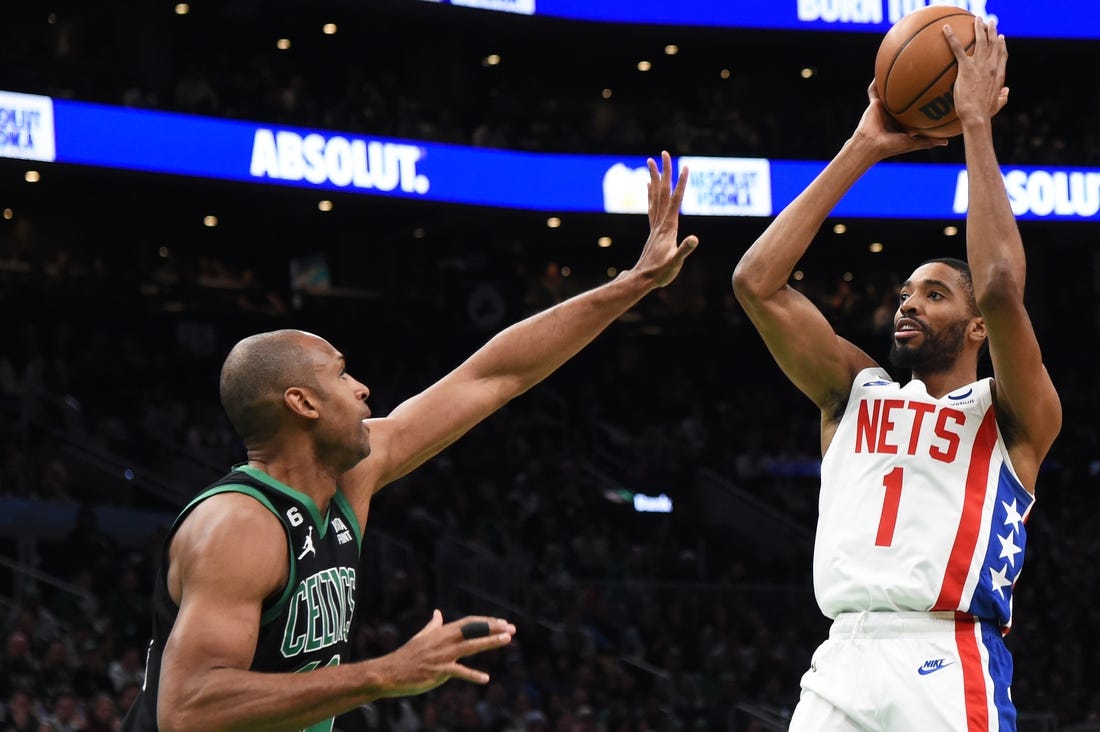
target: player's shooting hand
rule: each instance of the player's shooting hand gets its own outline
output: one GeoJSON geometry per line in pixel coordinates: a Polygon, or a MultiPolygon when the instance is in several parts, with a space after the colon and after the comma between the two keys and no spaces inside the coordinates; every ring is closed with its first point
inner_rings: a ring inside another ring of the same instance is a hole
{"type": "Polygon", "coordinates": [[[868,96],[869,102],[857,126],[855,135],[871,144],[877,155],[877,161],[914,151],[948,145],[948,140],[944,138],[934,138],[912,133],[900,125],[887,111],[878,93],[875,81],[873,79],[868,88],[868,96]]]}
{"type": "Polygon", "coordinates": [[[384,696],[391,697],[417,695],[434,689],[450,679],[454,678],[485,685],[489,680],[489,674],[460,664],[459,659],[509,645],[516,630],[513,624],[501,619],[477,616],[469,616],[444,624],[441,613],[437,608],[428,624],[401,647],[378,660],[383,670],[384,696]]]}
{"type": "Polygon", "coordinates": [[[678,243],[678,218],[689,176],[688,168],[682,169],[674,189],[671,184],[672,176],[671,156],[667,151],[662,151],[660,170],[653,159],[646,160],[650,175],[648,199],[648,210],[650,233],[634,270],[644,276],[651,278],[655,288],[664,287],[677,276],[686,258],[698,245],[698,238],[692,234],[678,243]]]}
{"type": "Polygon", "coordinates": [[[954,101],[957,114],[962,121],[990,119],[1006,105],[1008,100],[1008,88],[1004,86],[1008,54],[1005,37],[997,32],[995,22],[986,23],[979,17],[975,17],[975,39],[973,53],[968,55],[964,46],[948,24],[944,28],[944,35],[958,62],[958,72],[954,88],[954,101]]]}

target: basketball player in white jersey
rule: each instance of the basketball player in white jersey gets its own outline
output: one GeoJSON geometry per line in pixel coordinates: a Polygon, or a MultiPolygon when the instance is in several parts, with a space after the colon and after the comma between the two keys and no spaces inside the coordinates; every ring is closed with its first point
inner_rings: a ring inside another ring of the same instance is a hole
{"type": "Polygon", "coordinates": [[[898,383],[861,350],[835,333],[824,316],[809,300],[786,283],[832,208],[861,175],[882,159],[946,142],[910,135],[892,126],[871,84],[870,103],[851,138],[815,180],[770,225],[740,260],[732,278],[735,293],[783,371],[821,410],[822,477],[814,561],[814,588],[821,611],[834,620],[829,637],[815,652],[789,727],[794,732],[1015,731],[1015,710],[1010,695],[1012,661],[1002,639],[1011,624],[1011,594],[1024,558],[1025,525],[1041,463],[1061,428],[1061,408],[1024,305],[1025,256],[994,152],[990,120],[1007,103],[1005,42],[993,26],[977,18],[975,51],[969,57],[948,28],[944,31],[960,65],[953,96],[963,129],[969,192],[966,248],[968,261],[944,259],[922,263],[904,282],[895,316],[891,362],[912,375],[908,383],[898,383]],[[978,380],[978,362],[988,346],[994,377],[978,380]]]}

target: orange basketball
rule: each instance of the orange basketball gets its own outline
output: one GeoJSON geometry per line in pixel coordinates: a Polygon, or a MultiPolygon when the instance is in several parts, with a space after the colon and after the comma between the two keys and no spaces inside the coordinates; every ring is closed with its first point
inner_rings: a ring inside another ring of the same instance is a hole
{"type": "Polygon", "coordinates": [[[904,16],[885,34],[878,49],[875,65],[875,80],[878,93],[887,111],[906,129],[926,136],[943,138],[958,135],[962,129],[954,106],[953,89],[957,74],[957,62],[943,32],[943,26],[948,24],[970,54],[974,45],[974,15],[966,10],[951,6],[936,5],[923,7],[904,16]]]}

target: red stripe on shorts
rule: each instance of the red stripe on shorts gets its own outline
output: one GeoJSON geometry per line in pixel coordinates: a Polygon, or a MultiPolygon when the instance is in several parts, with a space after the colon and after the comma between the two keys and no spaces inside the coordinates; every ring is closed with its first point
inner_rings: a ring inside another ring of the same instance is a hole
{"type": "Polygon", "coordinates": [[[981,626],[972,619],[957,619],[955,623],[955,636],[963,673],[964,697],[968,732],[989,732],[989,719],[984,667],[975,634],[981,626]]]}
{"type": "Polygon", "coordinates": [[[988,478],[990,458],[997,440],[994,412],[991,407],[986,413],[976,435],[967,474],[962,512],[953,546],[948,561],[939,596],[931,609],[935,611],[964,609],[959,606],[964,585],[970,568],[980,531],[980,523],[988,478]]]}

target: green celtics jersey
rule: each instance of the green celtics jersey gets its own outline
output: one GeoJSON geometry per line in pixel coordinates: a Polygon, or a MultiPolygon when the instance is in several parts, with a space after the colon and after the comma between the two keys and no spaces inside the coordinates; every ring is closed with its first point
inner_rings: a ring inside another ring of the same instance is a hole
{"type": "MultiPolygon", "coordinates": [[[[162,653],[178,613],[167,587],[168,547],[180,524],[200,502],[220,493],[235,492],[252,496],[282,521],[288,541],[289,579],[283,591],[264,603],[255,654],[251,670],[259,672],[304,672],[349,660],[349,635],[354,614],[361,539],[360,527],[346,498],[338,491],[323,517],[310,497],[258,470],[243,464],[201,492],[177,517],[165,541],[154,589],[153,637],[148,648],[145,685],[123,721],[122,732],[144,732],[156,730],[156,705],[162,653]]],[[[332,718],[310,727],[306,732],[328,732],[333,726],[332,718]]]]}

